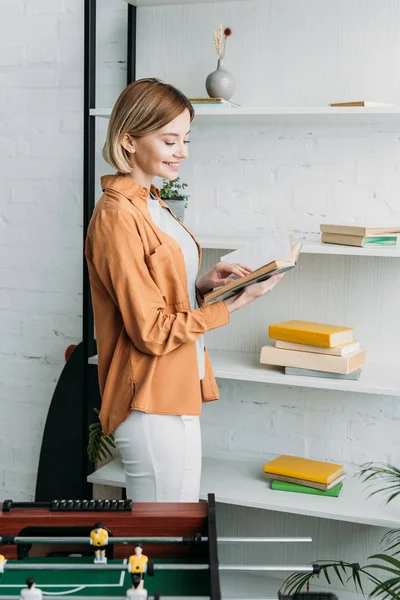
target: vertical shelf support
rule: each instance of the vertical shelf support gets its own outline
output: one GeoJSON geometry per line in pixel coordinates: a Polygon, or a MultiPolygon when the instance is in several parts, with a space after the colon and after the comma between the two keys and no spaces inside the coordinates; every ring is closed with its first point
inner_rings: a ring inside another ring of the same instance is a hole
{"type": "MultiPolygon", "coordinates": [[[[84,158],[83,181],[83,248],[85,243],[88,225],[95,206],[95,128],[96,124],[95,117],[90,115],[90,110],[96,106],[96,0],[85,0],[84,15],[84,158]]],[[[83,255],[83,295],[82,318],[82,362],[83,385],[82,404],[82,457],[83,465],[89,466],[87,452],[89,419],[88,410],[89,406],[88,363],[88,357],[96,353],[96,346],[94,338],[94,326],[88,270],[85,258],[83,255]]],[[[86,481],[86,476],[82,486],[84,493],[82,497],[91,497],[91,487],[86,481]]],[[[87,469],[82,469],[85,476],[87,469]]]]}
{"type": "Polygon", "coordinates": [[[136,80],[136,42],[137,20],[137,9],[135,5],[128,4],[128,11],[127,34],[127,85],[136,80]]]}

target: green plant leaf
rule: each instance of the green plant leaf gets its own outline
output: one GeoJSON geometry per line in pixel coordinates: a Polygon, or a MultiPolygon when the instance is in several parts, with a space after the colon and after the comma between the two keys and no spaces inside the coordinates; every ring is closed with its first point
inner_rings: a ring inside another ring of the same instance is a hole
{"type": "Polygon", "coordinates": [[[371,559],[377,559],[388,562],[390,564],[399,570],[399,576],[400,574],[400,561],[391,556],[389,556],[385,554],[376,554],[369,557],[371,559]]]}
{"type": "MultiPolygon", "coordinates": [[[[342,576],[339,570],[339,569],[338,565],[333,565],[333,567],[338,578],[344,587],[345,584],[342,578],[342,576]]],[[[341,565],[344,570],[345,574],[346,572],[343,565],[341,565]]]]}

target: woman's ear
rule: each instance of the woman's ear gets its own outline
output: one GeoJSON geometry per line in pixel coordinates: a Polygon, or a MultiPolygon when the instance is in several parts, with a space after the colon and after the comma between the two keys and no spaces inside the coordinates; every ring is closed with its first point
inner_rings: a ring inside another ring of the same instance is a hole
{"type": "Polygon", "coordinates": [[[135,153],[135,145],[133,140],[129,134],[125,133],[122,138],[121,143],[124,149],[131,153],[135,153]]]}

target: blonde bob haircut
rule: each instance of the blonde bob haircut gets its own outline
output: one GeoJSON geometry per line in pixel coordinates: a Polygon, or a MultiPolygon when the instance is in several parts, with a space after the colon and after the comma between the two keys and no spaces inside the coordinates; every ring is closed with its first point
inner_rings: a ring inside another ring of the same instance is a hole
{"type": "Polygon", "coordinates": [[[129,154],[122,145],[123,135],[128,134],[133,138],[141,138],[162,128],[182,113],[186,108],[189,112],[191,122],[194,116],[194,108],[184,94],[171,85],[154,78],[143,78],[130,84],[122,91],[113,108],[110,119],[106,139],[102,153],[105,160],[120,173],[127,174],[132,171],[129,154]]]}

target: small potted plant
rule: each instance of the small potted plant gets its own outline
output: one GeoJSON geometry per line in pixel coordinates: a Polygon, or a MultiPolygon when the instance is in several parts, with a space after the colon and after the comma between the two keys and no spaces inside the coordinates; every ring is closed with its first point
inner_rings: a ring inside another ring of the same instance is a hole
{"type": "Polygon", "coordinates": [[[171,181],[163,179],[161,188],[160,189],[160,196],[167,204],[177,218],[182,222],[183,222],[185,208],[187,208],[189,196],[183,192],[189,186],[185,183],[181,182],[179,176],[176,179],[171,181]]]}

